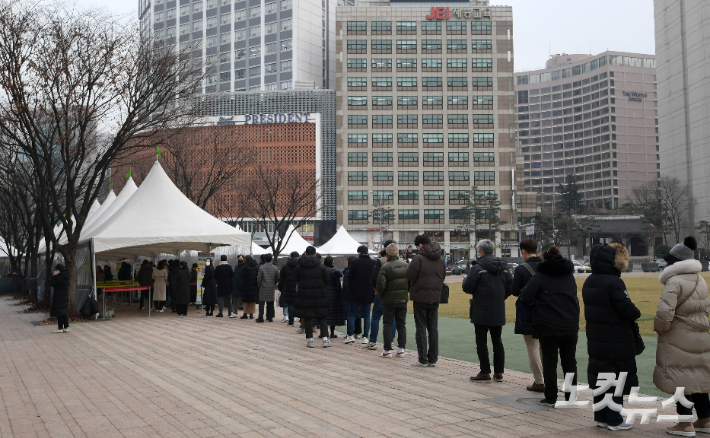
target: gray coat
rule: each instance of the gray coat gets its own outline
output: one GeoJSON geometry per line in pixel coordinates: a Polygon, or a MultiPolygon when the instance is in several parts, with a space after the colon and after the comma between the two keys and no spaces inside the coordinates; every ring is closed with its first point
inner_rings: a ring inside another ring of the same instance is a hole
{"type": "Polygon", "coordinates": [[[263,302],[271,302],[275,301],[275,288],[279,281],[279,270],[273,263],[264,263],[259,270],[257,278],[257,282],[259,286],[259,300],[263,302]]]}

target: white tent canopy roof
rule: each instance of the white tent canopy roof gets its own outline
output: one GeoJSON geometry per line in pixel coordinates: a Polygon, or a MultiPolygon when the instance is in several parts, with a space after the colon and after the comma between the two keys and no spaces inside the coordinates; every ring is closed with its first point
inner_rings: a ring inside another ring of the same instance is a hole
{"type": "MultiPolygon", "coordinates": [[[[318,254],[329,255],[357,255],[357,248],[362,245],[351,236],[350,236],[346,229],[341,225],[338,230],[332,238],[318,249],[318,254]]],[[[375,253],[371,249],[369,253],[375,253]]]]}
{"type": "Polygon", "coordinates": [[[291,252],[295,251],[299,253],[299,254],[303,254],[308,246],[311,246],[311,244],[301,237],[299,233],[295,231],[294,227],[290,224],[285,233],[285,239],[287,239],[287,242],[285,246],[281,251],[281,256],[288,256],[291,252]]]}
{"type": "Polygon", "coordinates": [[[15,256],[19,255],[18,254],[17,249],[12,246],[7,244],[4,239],[0,238],[0,258],[7,257],[12,253],[15,256]]]}
{"type": "Polygon", "coordinates": [[[268,250],[267,250],[256,244],[256,243],[252,241],[251,248],[251,255],[253,256],[257,256],[268,253],[268,250]]]}
{"type": "MultiPolygon", "coordinates": [[[[141,185],[119,210],[100,225],[98,229],[90,235],[82,235],[82,242],[93,238],[95,254],[101,254],[102,259],[116,259],[140,255],[165,253],[170,254],[177,254],[184,250],[209,251],[219,245],[238,245],[247,247],[251,246],[251,235],[235,228],[215,218],[191,202],[173,183],[157,161],[141,185]]],[[[114,205],[123,194],[122,190],[114,205]]]]}
{"type": "Polygon", "coordinates": [[[106,198],[97,211],[86,219],[83,229],[88,231],[88,227],[92,225],[110,206],[115,200],[116,196],[113,190],[110,190],[106,198]]]}
{"type": "MultiPolygon", "coordinates": [[[[90,209],[87,215],[87,218],[85,222],[85,226],[94,216],[101,207],[101,204],[95,199],[92,204],[90,209]]],[[[63,238],[63,225],[60,223],[54,227],[53,231],[54,235],[58,238],[63,238]]],[[[40,240],[38,248],[38,253],[41,254],[45,251],[46,247],[45,239],[44,238],[40,240]]],[[[72,222],[76,222],[74,217],[72,214],[71,218],[72,222]]]]}
{"type": "Polygon", "coordinates": [[[93,235],[97,231],[102,228],[105,223],[119,211],[134,194],[139,189],[132,178],[130,176],[121,192],[106,210],[101,215],[97,217],[89,227],[85,227],[82,231],[81,240],[85,240],[93,235]]]}

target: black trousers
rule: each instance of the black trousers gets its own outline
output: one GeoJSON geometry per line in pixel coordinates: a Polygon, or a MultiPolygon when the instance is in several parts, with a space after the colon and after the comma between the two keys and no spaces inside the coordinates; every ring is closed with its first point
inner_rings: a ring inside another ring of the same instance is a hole
{"type": "Polygon", "coordinates": [[[176,313],[179,315],[187,315],[188,305],[186,304],[182,305],[175,305],[176,309],[176,313]]]}
{"type": "Polygon", "coordinates": [[[215,304],[211,304],[209,305],[205,305],[206,313],[213,313],[213,312],[215,308],[215,304]]]}
{"type": "Polygon", "coordinates": [[[219,314],[223,313],[224,306],[226,301],[227,306],[228,310],[228,316],[232,314],[233,313],[232,296],[222,296],[224,297],[219,297],[218,302],[219,300],[219,314]]]}
{"type": "MultiPolygon", "coordinates": [[[[551,399],[556,400],[558,391],[557,382],[558,353],[564,375],[570,373],[574,373],[573,385],[577,385],[577,365],[575,356],[578,334],[573,335],[542,337],[539,338],[542,353],[543,375],[546,388],[544,393],[546,399],[551,399]]],[[[569,393],[566,393],[565,398],[569,399],[569,393]]]]}
{"type": "Polygon", "coordinates": [[[144,308],[145,301],[148,299],[149,290],[142,290],[141,289],[140,294],[139,308],[144,308]]]}
{"type": "Polygon", "coordinates": [[[166,301],[155,300],[154,303],[154,307],[156,310],[160,310],[164,308],[165,306],[166,301]]]}
{"type": "Polygon", "coordinates": [[[438,360],[438,313],[439,303],[422,303],[414,302],[413,307],[416,333],[415,336],[420,363],[426,363],[435,364],[438,360]],[[427,333],[428,335],[428,347],[427,344],[427,333]]]}
{"type": "Polygon", "coordinates": [[[397,303],[399,304],[383,305],[383,326],[384,350],[388,351],[392,351],[392,329],[393,321],[396,321],[398,337],[398,347],[404,349],[406,346],[406,325],[407,303],[397,303]]]}
{"type": "MultiPolygon", "coordinates": [[[[313,338],[313,319],[307,318],[304,323],[306,338],[309,339],[313,338]]],[[[328,332],[327,319],[322,317],[319,321],[320,329],[320,336],[327,336],[328,332]]]]}
{"type": "Polygon", "coordinates": [[[487,342],[488,338],[488,332],[490,332],[491,339],[493,347],[494,374],[502,374],[504,371],[505,355],[504,348],[501,337],[502,331],[502,326],[487,326],[474,324],[475,329],[476,345],[477,354],[479,359],[480,367],[480,372],[484,374],[491,374],[491,369],[487,342]]]}
{"type": "Polygon", "coordinates": [[[710,418],[710,396],[706,393],[697,393],[695,394],[686,395],[686,399],[694,403],[694,405],[690,408],[686,408],[678,402],[677,405],[677,413],[680,415],[688,415],[692,416],[692,412],[693,408],[695,409],[697,414],[698,418],[710,418]]]}
{"type": "Polygon", "coordinates": [[[264,318],[264,308],[266,304],[266,319],[272,319],[276,316],[275,315],[274,301],[267,301],[269,302],[260,301],[259,304],[259,314],[258,318],[263,320],[264,318]]]}
{"type": "Polygon", "coordinates": [[[68,322],[68,316],[66,315],[59,315],[58,317],[57,315],[58,326],[58,330],[62,330],[69,327],[68,322]]]}

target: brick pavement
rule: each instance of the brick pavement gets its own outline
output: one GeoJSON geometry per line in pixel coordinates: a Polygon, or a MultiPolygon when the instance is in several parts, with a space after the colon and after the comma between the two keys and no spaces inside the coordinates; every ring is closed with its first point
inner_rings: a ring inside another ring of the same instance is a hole
{"type": "MultiPolygon", "coordinates": [[[[533,403],[541,397],[524,390],[532,378],[524,373],[508,372],[504,383],[474,384],[467,379],[479,370],[473,364],[442,359],[436,368],[415,368],[408,365],[417,357],[412,351],[405,359],[380,359],[377,352],[335,341],[332,349],[306,349],[304,337],[279,322],[258,324],[251,320],[207,318],[192,308],[186,318],[166,312],[150,318],[130,307],[119,305],[113,321],[73,324],[67,334],[51,334],[55,326],[36,326],[31,323],[42,318],[36,314],[17,314],[23,308],[6,298],[0,298],[0,437],[261,437],[517,437],[528,436],[567,437],[607,436],[613,432],[596,428],[591,420],[591,411],[548,409],[533,403]]],[[[665,432],[660,424],[639,425],[623,436],[662,436],[665,432]]],[[[408,335],[410,348],[415,348],[413,326],[408,335]]]]}

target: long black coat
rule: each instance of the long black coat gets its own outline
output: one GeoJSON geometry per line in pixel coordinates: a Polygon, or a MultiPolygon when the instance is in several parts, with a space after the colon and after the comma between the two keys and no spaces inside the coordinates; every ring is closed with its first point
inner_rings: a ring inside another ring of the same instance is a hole
{"type": "Polygon", "coordinates": [[[341,297],[342,292],[341,281],[343,274],[339,270],[332,268],[327,268],[330,276],[330,284],[326,286],[326,290],[328,301],[328,317],[327,322],[329,326],[343,326],[347,315],[343,313],[343,307],[341,297]]]}
{"type": "Polygon", "coordinates": [[[298,283],[298,288],[297,297],[295,301],[295,316],[302,318],[326,318],[328,315],[328,302],[326,288],[330,283],[330,274],[325,266],[316,257],[308,256],[303,256],[298,261],[298,265],[294,272],[294,277],[298,283]]]}
{"type": "Polygon", "coordinates": [[[53,289],[52,301],[50,311],[50,316],[67,316],[68,314],[69,299],[68,292],[70,280],[70,272],[66,269],[59,272],[58,274],[53,276],[51,280],[51,285],[53,289]]]}
{"type": "Polygon", "coordinates": [[[626,290],[625,284],[620,277],[621,273],[614,266],[616,249],[607,245],[599,245],[592,249],[591,258],[592,273],[585,281],[582,292],[585,310],[587,345],[589,358],[588,369],[589,379],[596,381],[597,374],[603,372],[611,373],[628,372],[626,387],[638,386],[637,370],[635,356],[634,334],[630,324],[641,316],[640,311],[631,300],[626,290]]]}
{"type": "Polygon", "coordinates": [[[168,283],[169,281],[168,289],[168,293],[171,298],[174,298],[176,293],[177,287],[177,281],[176,276],[180,269],[179,264],[174,264],[168,267],[168,283]]]}
{"type": "Polygon", "coordinates": [[[191,272],[190,285],[190,297],[189,302],[196,302],[197,285],[196,285],[198,277],[197,270],[192,268],[191,272]]]}
{"type": "MultiPolygon", "coordinates": [[[[515,269],[511,287],[511,295],[518,297],[515,304],[516,308],[516,317],[514,329],[514,334],[528,335],[532,335],[533,331],[532,326],[532,317],[533,309],[532,305],[523,303],[519,297],[522,290],[527,284],[533,276],[525,266],[520,265],[515,269]]],[[[538,264],[542,262],[541,257],[536,256],[528,258],[525,262],[535,271],[538,264]]]]}
{"type": "Polygon", "coordinates": [[[463,283],[463,292],[472,295],[470,307],[470,318],[472,323],[487,326],[505,326],[505,300],[509,296],[512,280],[511,275],[507,269],[507,263],[498,258],[488,255],[479,259],[478,264],[472,267],[469,274],[463,283]]]}
{"type": "Polygon", "coordinates": [[[215,277],[217,285],[218,293],[218,297],[226,297],[232,295],[232,280],[234,273],[232,268],[229,264],[225,263],[220,263],[215,270],[215,277]]]}
{"type": "Polygon", "coordinates": [[[129,281],[133,279],[132,270],[132,265],[127,262],[122,262],[121,266],[117,275],[118,280],[121,281],[129,281]]]}
{"type": "Polygon", "coordinates": [[[237,298],[242,297],[243,289],[243,283],[241,275],[242,270],[244,266],[244,262],[240,260],[236,266],[235,265],[232,281],[232,297],[237,298]]]}
{"type": "Polygon", "coordinates": [[[176,305],[188,305],[190,301],[190,284],[192,275],[188,268],[182,268],[174,275],[176,284],[174,300],[176,305]]]}
{"type": "Polygon", "coordinates": [[[297,283],[294,277],[294,272],[298,264],[298,259],[290,258],[289,259],[286,264],[281,268],[279,279],[278,288],[281,292],[281,298],[284,304],[289,305],[293,305],[295,304],[297,289],[297,283]]]}
{"type": "Polygon", "coordinates": [[[348,302],[363,304],[369,304],[374,302],[375,292],[371,284],[371,277],[375,265],[375,261],[371,259],[369,255],[365,254],[360,254],[357,259],[353,260],[348,271],[348,302]]]}
{"type": "Polygon", "coordinates": [[[205,267],[204,277],[203,278],[202,283],[204,290],[202,300],[202,305],[216,305],[218,301],[215,280],[215,268],[211,265],[205,267]]]}
{"type": "Polygon", "coordinates": [[[251,302],[259,302],[259,288],[257,280],[259,266],[255,259],[248,261],[241,270],[242,286],[242,301],[246,303],[251,302]]]}

